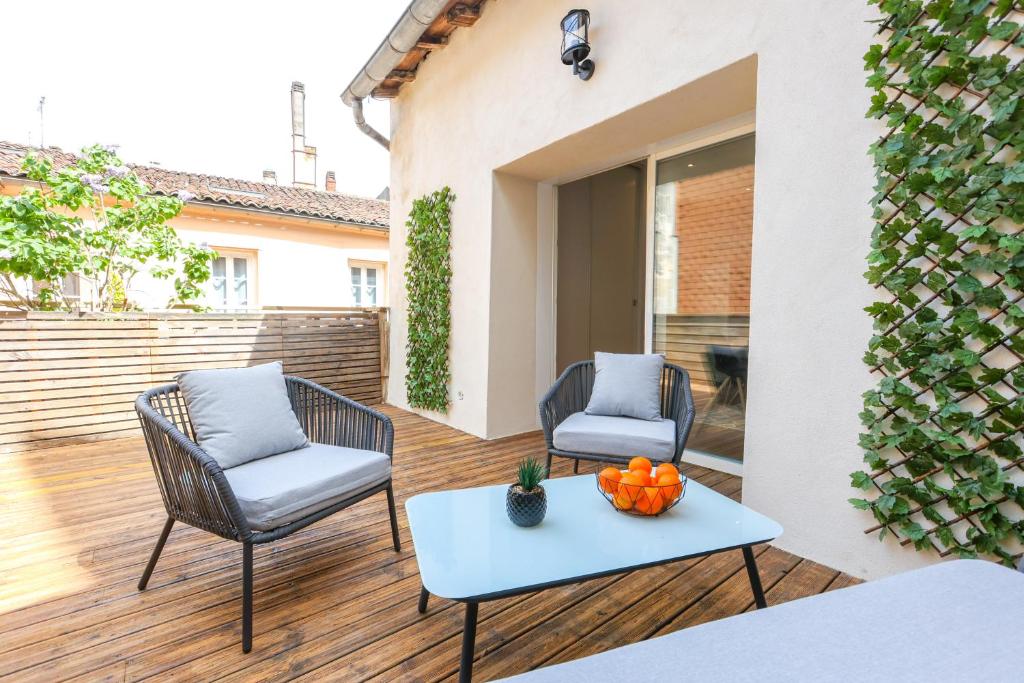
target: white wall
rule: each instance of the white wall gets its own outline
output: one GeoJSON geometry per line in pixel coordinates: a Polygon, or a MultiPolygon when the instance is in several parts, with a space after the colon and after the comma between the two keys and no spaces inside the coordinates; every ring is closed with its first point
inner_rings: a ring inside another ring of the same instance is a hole
{"type": "MultiPolygon", "coordinates": [[[[862,534],[872,520],[848,505],[848,473],[862,466],[857,442],[860,393],[872,383],[860,359],[871,329],[863,308],[874,296],[862,277],[872,224],[868,205],[874,179],[866,149],[879,132],[878,123],[862,118],[868,103],[861,58],[873,38],[872,9],[860,1],[775,2],[649,0],[641,5],[607,0],[590,1],[596,74],[590,82],[578,81],[558,59],[558,23],[573,3],[557,0],[486,3],[482,19],[471,29],[458,29],[446,50],[433,53],[392,105],[392,289],[396,292],[405,260],[404,221],[414,198],[447,184],[454,189],[452,391],[457,398],[446,416],[432,416],[472,433],[492,437],[525,429],[550,359],[542,356],[552,324],[542,294],[551,283],[550,184],[634,159],[756,108],[757,147],[751,315],[751,351],[743,500],[780,521],[787,529],[778,546],[859,576],[876,576],[925,562],[929,558],[862,534]]],[[[394,296],[390,400],[404,406],[405,321],[402,297],[394,296]]]]}

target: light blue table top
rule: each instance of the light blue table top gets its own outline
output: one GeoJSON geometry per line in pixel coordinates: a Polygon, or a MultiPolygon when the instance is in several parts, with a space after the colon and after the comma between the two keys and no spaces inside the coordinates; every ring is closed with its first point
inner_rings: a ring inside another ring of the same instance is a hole
{"type": "Polygon", "coordinates": [[[405,502],[423,586],[433,595],[461,600],[524,592],[529,589],[642,567],[771,540],[782,534],[782,527],[776,522],[690,479],[683,501],[659,517],[639,517],[616,511],[598,492],[593,474],[552,479],[543,482],[548,497],[546,519],[533,528],[517,528],[507,517],[504,503],[508,484],[419,494],[405,502]]]}

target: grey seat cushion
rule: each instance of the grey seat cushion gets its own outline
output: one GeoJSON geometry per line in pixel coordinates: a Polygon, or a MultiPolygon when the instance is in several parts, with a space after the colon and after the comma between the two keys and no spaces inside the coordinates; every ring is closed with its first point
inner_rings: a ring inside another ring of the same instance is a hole
{"type": "Polygon", "coordinates": [[[246,368],[199,370],[182,373],[177,378],[200,447],[226,469],[267,456],[300,448],[309,443],[291,407],[281,362],[274,362],[246,368]]]}
{"type": "Polygon", "coordinates": [[[660,384],[665,358],[660,354],[621,354],[597,352],[595,356],[595,377],[593,391],[585,412],[591,415],[620,416],[648,420],[660,420],[660,384]]]}
{"type": "Polygon", "coordinates": [[[251,528],[263,531],[273,529],[299,519],[386,481],[392,476],[390,458],[384,453],[312,443],[307,447],[253,461],[225,470],[224,473],[251,528]]]}
{"type": "Polygon", "coordinates": [[[571,415],[554,429],[553,444],[559,450],[582,453],[625,456],[643,456],[661,461],[671,460],[675,451],[675,423],[670,420],[642,420],[633,418],[592,415],[579,412],[571,415]]]}

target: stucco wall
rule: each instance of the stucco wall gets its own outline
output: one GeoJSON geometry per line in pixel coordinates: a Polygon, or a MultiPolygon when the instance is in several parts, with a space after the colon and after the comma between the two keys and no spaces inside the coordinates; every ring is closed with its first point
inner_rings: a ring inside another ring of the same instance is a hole
{"type": "MultiPolygon", "coordinates": [[[[189,212],[178,217],[172,222],[182,239],[207,243],[214,248],[233,249],[255,252],[257,257],[258,306],[324,306],[331,307],[355,305],[352,297],[349,262],[387,262],[389,257],[387,237],[379,234],[349,231],[324,226],[318,222],[283,221],[253,216],[237,217],[206,213],[189,212]]],[[[387,292],[380,292],[380,305],[387,305],[387,292]]]]}
{"type": "MultiPolygon", "coordinates": [[[[859,358],[871,330],[863,308],[874,296],[861,276],[871,228],[868,204],[874,179],[866,150],[878,132],[876,123],[862,119],[869,99],[860,62],[875,29],[866,3],[847,0],[761,2],[652,0],[641,4],[602,0],[590,1],[596,76],[584,84],[558,61],[558,22],[572,3],[546,0],[488,3],[476,27],[457,31],[447,49],[433,54],[392,104],[392,290],[396,292],[405,260],[404,222],[413,198],[447,184],[454,189],[452,390],[456,400],[447,416],[433,416],[475,434],[492,437],[525,429],[526,398],[536,398],[549,345],[538,340],[542,327],[525,323],[524,307],[536,300],[536,319],[541,321],[550,266],[542,252],[551,246],[543,212],[551,206],[549,182],[557,183],[656,151],[658,141],[692,136],[719,121],[752,109],[756,87],[756,168],[751,283],[750,372],[743,501],[779,520],[787,529],[778,546],[859,576],[876,576],[926,562],[926,558],[861,533],[871,520],[848,505],[848,473],[861,465],[857,441],[860,394],[871,382],[859,358]],[[523,182],[536,184],[541,211],[535,220],[505,205],[523,192],[523,182]],[[495,181],[495,171],[520,177],[521,183],[495,181]]],[[[390,400],[403,405],[405,326],[402,297],[394,296],[390,400]]]]}

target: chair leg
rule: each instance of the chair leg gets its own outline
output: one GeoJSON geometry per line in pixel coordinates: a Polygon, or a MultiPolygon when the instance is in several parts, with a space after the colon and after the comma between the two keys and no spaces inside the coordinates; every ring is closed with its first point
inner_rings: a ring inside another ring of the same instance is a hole
{"type": "Polygon", "coordinates": [[[729,388],[729,382],[730,378],[727,378],[722,384],[716,387],[715,394],[711,401],[704,410],[705,421],[701,421],[698,426],[698,429],[704,426],[706,419],[712,415],[720,403],[724,403],[727,389],[729,388]]]}
{"type": "Polygon", "coordinates": [[[243,653],[250,653],[252,645],[252,604],[253,582],[253,544],[245,542],[243,546],[243,590],[242,613],[242,647],[243,653]]]}
{"type": "Polygon", "coordinates": [[[578,475],[579,471],[579,460],[577,457],[575,460],[574,458],[573,473],[578,475]]]}
{"type": "Polygon", "coordinates": [[[138,590],[145,590],[160,555],[174,523],[174,518],[169,516],[168,517],[141,578],[138,584],[138,590]]]}
{"type": "Polygon", "coordinates": [[[552,456],[550,452],[547,454],[546,471],[546,478],[550,478],[551,474],[552,462],[552,456]]]}
{"type": "Polygon", "coordinates": [[[390,483],[386,490],[387,496],[390,519],[391,530],[394,549],[397,553],[401,551],[401,545],[399,535],[395,504],[392,485],[390,483]]]}

